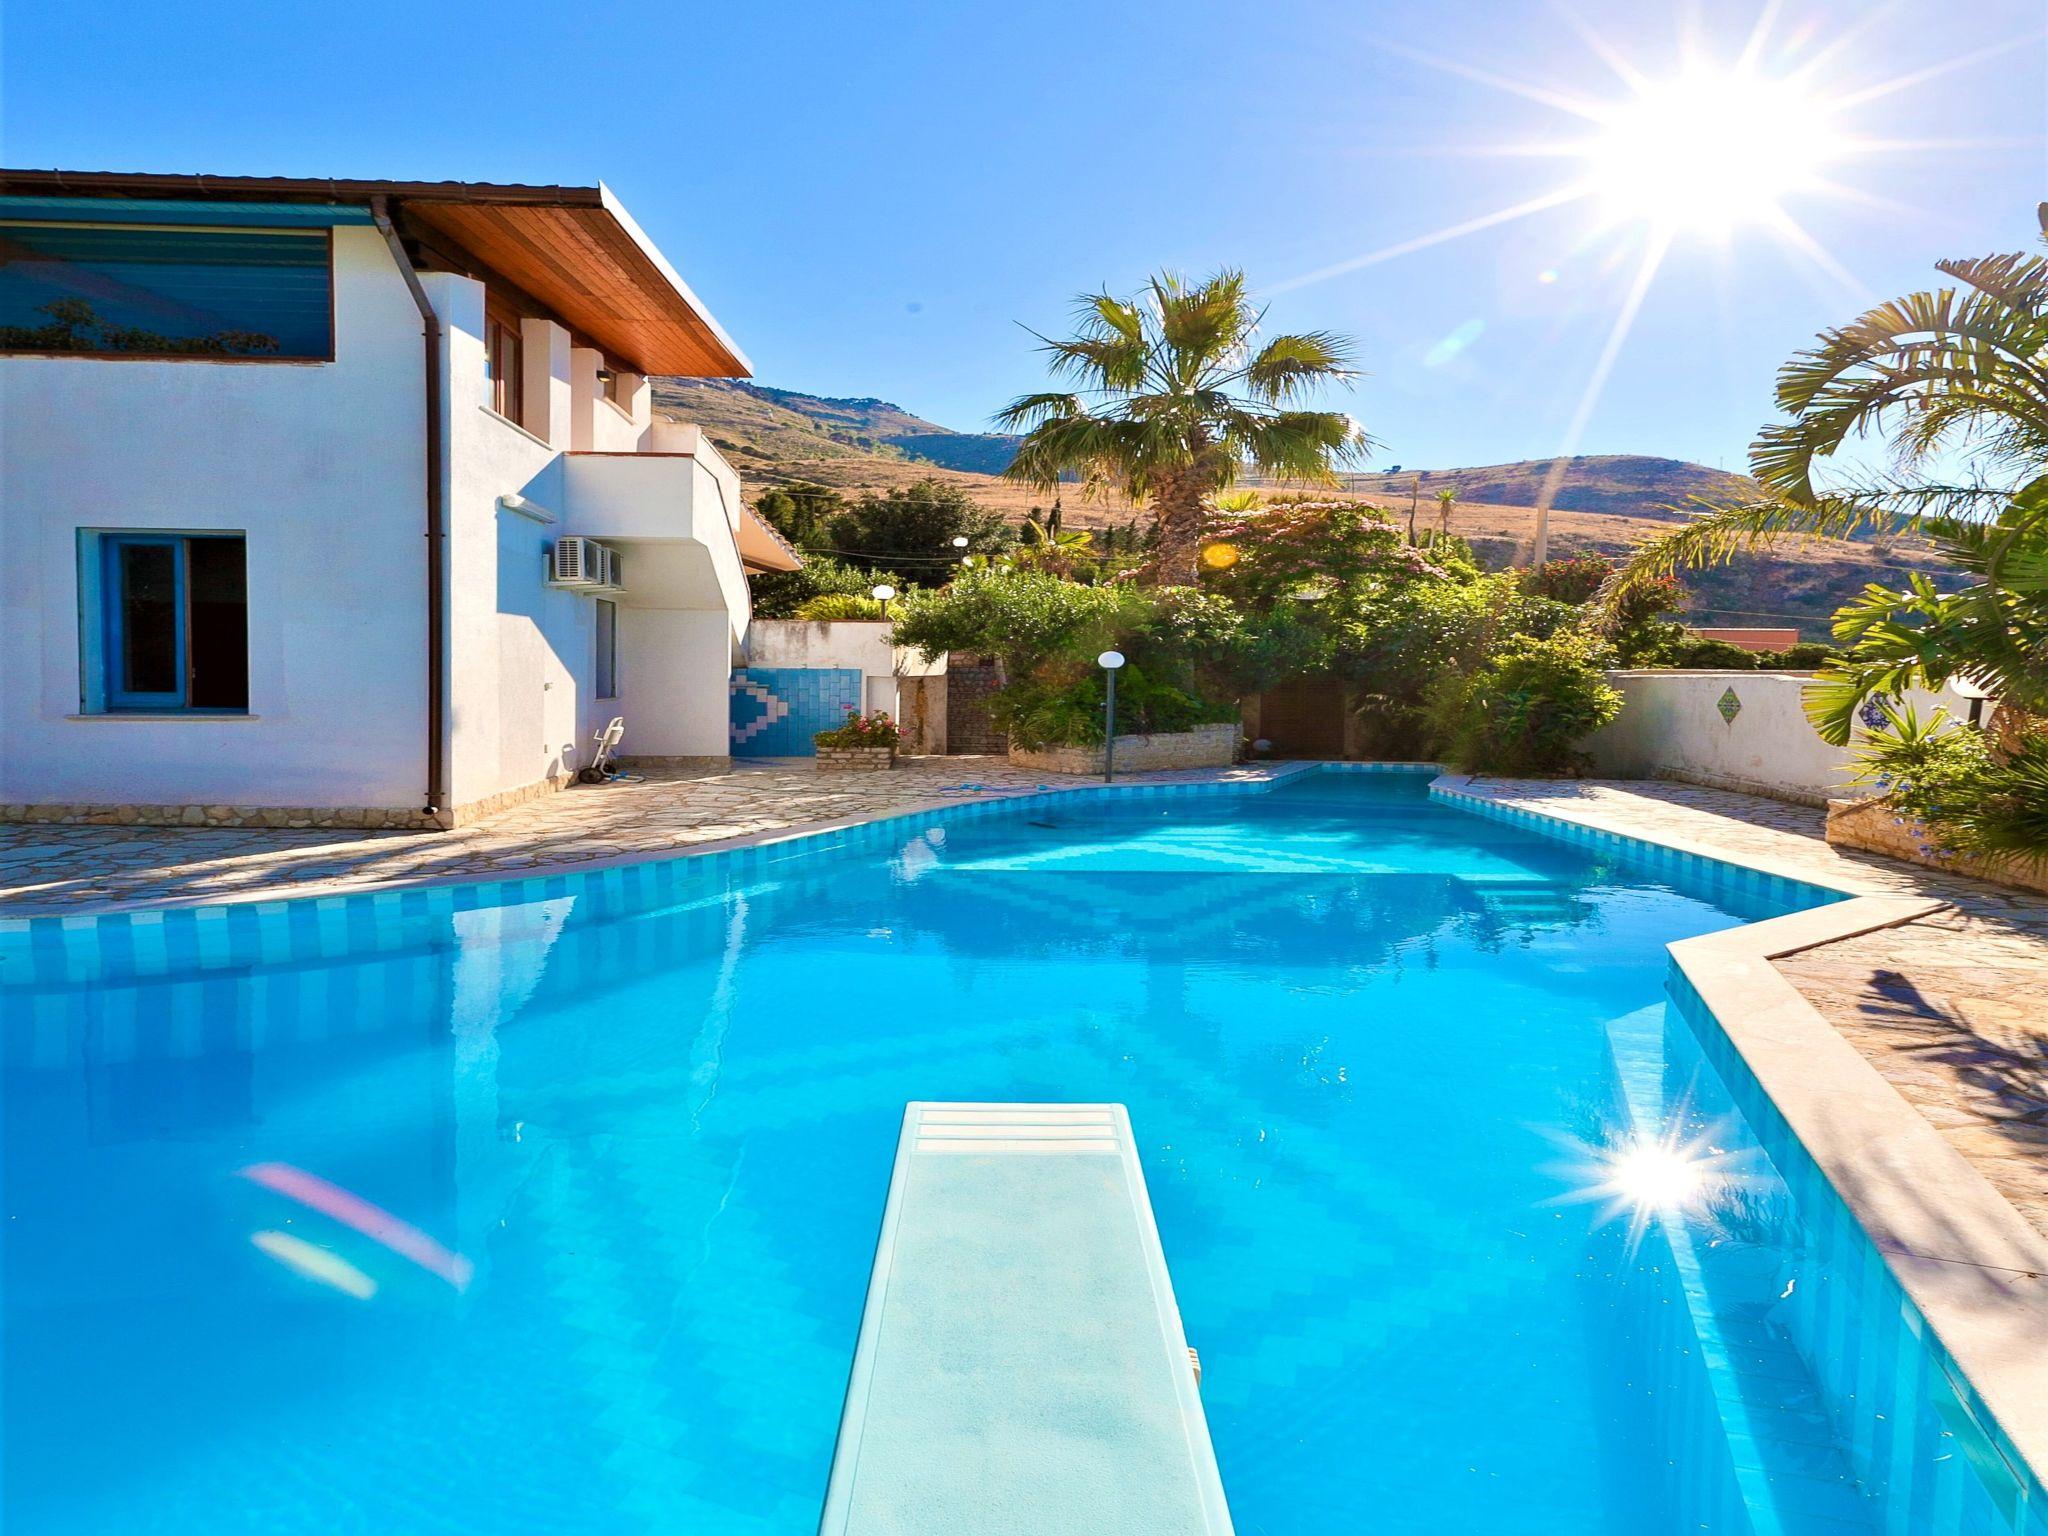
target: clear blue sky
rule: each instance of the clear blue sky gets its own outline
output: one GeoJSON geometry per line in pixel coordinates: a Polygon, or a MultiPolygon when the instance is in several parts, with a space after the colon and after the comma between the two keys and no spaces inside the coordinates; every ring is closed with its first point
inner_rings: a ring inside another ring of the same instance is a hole
{"type": "MultiPolygon", "coordinates": [[[[1396,462],[1441,466],[1539,456],[1563,449],[1642,254],[1641,226],[1594,231],[1591,204],[1572,204],[1313,282],[1303,276],[1529,199],[1583,175],[1583,161],[1473,151],[1587,135],[1575,115],[1416,56],[1572,97],[1619,102],[1630,90],[1573,22],[1648,78],[1676,72],[1689,27],[1695,52],[1735,64],[1762,3],[1585,0],[1570,12],[1537,0],[1295,0],[1267,6],[1173,3],[562,5],[500,3],[115,4],[10,7],[1,39],[0,160],[20,167],[610,183],[754,359],[761,381],[824,393],[880,395],[969,431],[1043,375],[1019,322],[1056,330],[1081,288],[1131,288],[1149,268],[1240,265],[1275,295],[1269,325],[1349,332],[1369,374],[1345,400],[1396,462]]],[[[1808,94],[1838,98],[1964,61],[1839,112],[1841,130],[1914,146],[1867,150],[1824,168],[1828,179],[1876,200],[1788,189],[1781,205],[1840,266],[1831,274],[1761,224],[1676,238],[1576,439],[1582,452],[1651,452],[1734,465],[1767,409],[1773,368],[1818,327],[1929,279],[1934,258],[2024,246],[2047,183],[2048,77],[2039,0],[1782,0],[1754,59],[1766,76],[1813,64],[1808,94]]]]}

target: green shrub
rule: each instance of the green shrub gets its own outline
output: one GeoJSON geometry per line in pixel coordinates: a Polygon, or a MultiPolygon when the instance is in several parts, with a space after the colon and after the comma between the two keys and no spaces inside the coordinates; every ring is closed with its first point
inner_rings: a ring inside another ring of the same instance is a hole
{"type": "Polygon", "coordinates": [[[1664,651],[1687,638],[1684,628],[1668,616],[1681,610],[1689,599],[1688,591],[1674,576],[1634,582],[1623,590],[1604,614],[1603,626],[1622,667],[1649,667],[1667,664],[1658,659],[1664,651]]]}
{"type": "Polygon", "coordinates": [[[748,577],[755,617],[766,618],[791,618],[809,599],[826,594],[840,594],[866,597],[873,586],[884,581],[901,589],[905,583],[888,573],[860,570],[824,555],[806,555],[804,565],[796,571],[763,573],[748,577]]]}
{"type": "Polygon", "coordinates": [[[1623,698],[1601,675],[1608,656],[1602,643],[1580,629],[1568,629],[1544,639],[1517,638],[1470,673],[1444,675],[1431,702],[1431,717],[1446,757],[1463,771],[1531,775],[1555,774],[1576,769],[1584,762],[1577,745],[1591,732],[1616,718],[1623,698]]]}
{"type": "Polygon", "coordinates": [[[960,549],[951,541],[964,536],[969,552],[989,555],[1009,548],[1014,534],[997,513],[980,506],[957,484],[926,478],[879,495],[870,492],[823,519],[822,538],[856,566],[879,573],[899,556],[918,570],[940,569],[957,564],[960,549]]]}
{"type": "Polygon", "coordinates": [[[1701,670],[1754,670],[1758,663],[1757,655],[1729,642],[1682,632],[1651,658],[1639,664],[1663,668],[1701,670]]]}
{"type": "Polygon", "coordinates": [[[1806,671],[1815,670],[1827,662],[1842,657],[1847,654],[1824,642],[1799,642],[1780,651],[1758,653],[1755,659],[1759,669],[1806,671]]]}
{"type": "Polygon", "coordinates": [[[895,643],[916,648],[929,660],[952,649],[996,655],[1013,677],[1021,677],[1048,660],[1087,661],[1143,627],[1153,615],[1153,602],[1146,592],[1131,585],[1085,586],[1039,571],[1006,572],[984,567],[966,571],[947,588],[913,593],[902,605],[894,632],[895,643]]]}
{"type": "MultiPolygon", "coordinates": [[[[1101,668],[1058,683],[1031,678],[1012,683],[997,696],[992,709],[993,718],[1015,744],[1029,749],[1062,744],[1099,745],[1104,739],[1107,687],[1101,668]]],[[[1154,680],[1136,663],[1127,663],[1119,672],[1117,690],[1117,730],[1119,735],[1183,732],[1200,725],[1226,722],[1239,718],[1236,703],[1207,699],[1196,693],[1154,680]]]]}
{"type": "Polygon", "coordinates": [[[1925,823],[1933,840],[1928,849],[1969,855],[2014,857],[2039,869],[2048,869],[2048,729],[2021,729],[1996,745],[1981,731],[1956,721],[1939,708],[1924,724],[1912,708],[1873,699],[1877,719],[1856,756],[1859,780],[1873,784],[1900,814],[1925,823]]]}
{"type": "Polygon", "coordinates": [[[1467,584],[1427,582],[1396,589],[1346,622],[1331,642],[1326,670],[1355,687],[1368,751],[1398,758],[1427,758],[1439,749],[1439,735],[1429,723],[1431,701],[1446,679],[1470,673],[1505,644],[1519,639],[1548,637],[1576,621],[1579,611],[1563,603],[1522,593],[1513,575],[1504,573],[1479,578],[1467,584]]]}
{"type": "Polygon", "coordinates": [[[1237,716],[1237,677],[1259,644],[1229,599],[1189,588],[1144,588],[1124,583],[1088,587],[1041,570],[988,570],[968,570],[947,589],[917,593],[905,604],[894,631],[894,641],[930,656],[953,650],[993,654],[1001,660],[1008,680],[992,702],[993,716],[1019,746],[1100,742],[1105,685],[1097,655],[1112,648],[1127,655],[1118,683],[1119,730],[1166,733],[1237,716]]]}
{"type": "Polygon", "coordinates": [[[879,620],[886,617],[882,603],[868,595],[840,592],[828,592],[808,599],[796,609],[794,617],[800,620],[823,623],[879,620]]]}
{"type": "Polygon", "coordinates": [[[1574,605],[1581,605],[1591,600],[1614,571],[1613,563],[1597,555],[1554,559],[1526,572],[1522,589],[1533,596],[1548,598],[1574,605]]]}

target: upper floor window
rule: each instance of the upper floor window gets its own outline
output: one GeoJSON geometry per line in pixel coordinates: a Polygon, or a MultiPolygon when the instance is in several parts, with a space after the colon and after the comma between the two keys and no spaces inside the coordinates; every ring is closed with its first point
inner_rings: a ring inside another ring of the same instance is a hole
{"type": "Polygon", "coordinates": [[[515,422],[522,421],[523,394],[521,337],[518,319],[493,307],[487,308],[486,331],[486,367],[489,406],[497,413],[515,422]]]}
{"type": "Polygon", "coordinates": [[[0,352],[168,358],[332,359],[331,238],[327,229],[177,228],[156,226],[0,221],[0,352]]]}
{"type": "Polygon", "coordinates": [[[245,537],[241,534],[136,532],[102,532],[86,536],[84,549],[87,709],[113,711],[168,710],[239,712],[248,708],[248,647],[245,537]]]}

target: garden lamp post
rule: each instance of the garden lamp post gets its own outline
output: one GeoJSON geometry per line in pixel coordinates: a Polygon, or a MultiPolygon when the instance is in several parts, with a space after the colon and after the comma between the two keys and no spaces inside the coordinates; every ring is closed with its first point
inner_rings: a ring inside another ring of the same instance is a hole
{"type": "Polygon", "coordinates": [[[881,604],[883,618],[886,619],[889,601],[897,595],[894,587],[886,583],[874,586],[871,590],[871,596],[881,604]]]}
{"type": "Polygon", "coordinates": [[[1981,728],[1983,722],[1984,704],[1995,697],[1994,691],[1982,681],[1967,674],[1960,674],[1951,678],[1950,686],[1955,693],[1969,702],[1969,725],[1981,728]]]}
{"type": "Polygon", "coordinates": [[[1098,663],[1106,672],[1105,741],[1105,783],[1113,782],[1113,762],[1116,727],[1116,684],[1117,672],[1125,663],[1124,655],[1115,650],[1106,650],[1097,657],[1098,663]]]}

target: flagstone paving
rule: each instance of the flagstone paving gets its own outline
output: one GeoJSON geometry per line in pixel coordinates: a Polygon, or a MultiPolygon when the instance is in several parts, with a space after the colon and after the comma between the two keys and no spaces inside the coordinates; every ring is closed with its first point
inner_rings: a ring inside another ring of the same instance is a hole
{"type": "MultiPolygon", "coordinates": [[[[2040,1229],[2048,1233],[2048,900],[1826,844],[1821,811],[1746,795],[1662,782],[1476,780],[1467,791],[1576,822],[1884,894],[1934,896],[1948,905],[1928,918],[1785,957],[1777,968],[2040,1229]]],[[[1087,782],[1022,772],[995,758],[912,759],[892,774],[821,774],[807,762],[709,766],[651,771],[638,783],[577,787],[450,833],[361,832],[0,825],[0,916],[312,893],[436,879],[482,878],[564,869],[884,816],[949,802],[1087,782]]],[[[1270,767],[1129,776],[1158,782],[1269,776],[1270,767]]]]}

